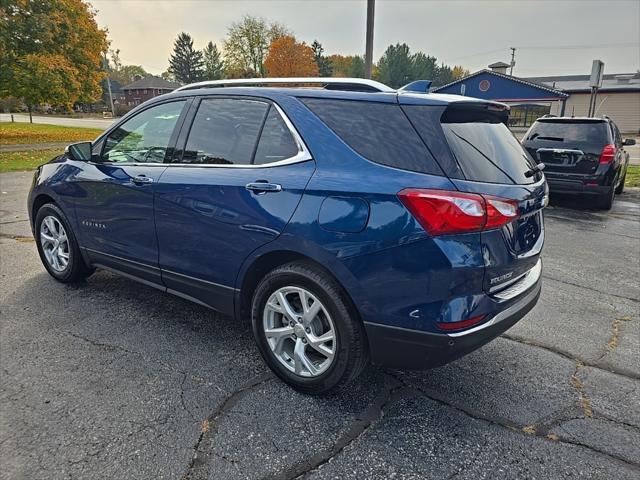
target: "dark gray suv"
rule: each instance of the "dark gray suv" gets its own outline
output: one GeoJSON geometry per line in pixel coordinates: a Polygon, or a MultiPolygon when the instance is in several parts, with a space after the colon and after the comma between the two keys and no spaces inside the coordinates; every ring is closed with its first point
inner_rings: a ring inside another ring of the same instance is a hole
{"type": "Polygon", "coordinates": [[[545,163],[544,171],[551,193],[583,194],[592,197],[600,208],[610,210],[616,193],[622,193],[630,154],[624,150],[624,146],[635,145],[635,140],[622,138],[618,128],[612,120],[606,117],[599,118],[579,117],[548,117],[539,118],[531,127],[521,142],[537,163],[545,163]]]}

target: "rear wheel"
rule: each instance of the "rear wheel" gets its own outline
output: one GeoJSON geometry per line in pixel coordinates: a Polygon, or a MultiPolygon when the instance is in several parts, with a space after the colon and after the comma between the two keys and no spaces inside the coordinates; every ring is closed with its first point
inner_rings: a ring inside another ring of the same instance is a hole
{"type": "Polygon", "coordinates": [[[87,267],[81,255],[76,238],[64,213],[55,204],[49,203],[42,206],[37,212],[35,222],[35,233],[37,248],[42,262],[49,274],[57,280],[65,283],[76,282],[84,279],[93,273],[93,269],[87,267]]]}
{"type": "Polygon", "coordinates": [[[298,390],[310,394],[320,394],[348,383],[357,377],[368,363],[368,355],[366,337],[362,324],[353,311],[339,285],[330,277],[313,265],[304,263],[293,263],[279,267],[267,274],[257,287],[252,304],[252,323],[254,335],[260,351],[267,364],[281,379],[298,390]]]}
{"type": "Polygon", "coordinates": [[[598,197],[596,201],[599,208],[605,210],[609,210],[612,208],[615,196],[616,190],[616,183],[617,179],[615,179],[612,184],[610,188],[608,189],[606,193],[598,197]]]}
{"type": "Polygon", "coordinates": [[[615,188],[615,193],[618,194],[619,194],[623,193],[625,185],[626,177],[626,170],[625,173],[616,189],[615,188]]]}

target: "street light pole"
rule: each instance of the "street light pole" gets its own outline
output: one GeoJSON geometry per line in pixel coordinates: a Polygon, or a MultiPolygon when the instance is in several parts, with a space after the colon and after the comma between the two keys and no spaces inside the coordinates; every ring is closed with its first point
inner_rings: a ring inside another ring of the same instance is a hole
{"type": "Polygon", "coordinates": [[[375,4],[375,0],[367,0],[367,9],[366,32],[366,41],[365,64],[365,78],[371,79],[372,75],[373,49],[374,18],[375,4]]]}

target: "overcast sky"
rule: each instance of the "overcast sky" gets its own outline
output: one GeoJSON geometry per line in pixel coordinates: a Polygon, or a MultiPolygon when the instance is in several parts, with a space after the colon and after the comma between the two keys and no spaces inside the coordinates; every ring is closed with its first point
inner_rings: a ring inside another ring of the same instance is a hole
{"type": "MultiPolygon", "coordinates": [[[[615,0],[495,1],[377,0],[375,13],[374,60],[378,59],[390,43],[406,42],[413,51],[421,50],[450,65],[459,64],[474,72],[496,61],[510,61],[510,47],[517,47],[514,75],[527,76],[589,73],[592,59],[598,58],[605,62],[605,73],[634,72],[640,68],[640,0],[615,0]]],[[[194,37],[196,48],[201,48],[210,40],[221,46],[228,26],[246,13],[286,24],[300,41],[311,43],[315,38],[320,41],[328,54],[364,54],[365,44],[366,0],[290,0],[286,1],[250,0],[221,1],[217,0],[94,0],[90,3],[98,10],[97,19],[101,27],[108,27],[112,48],[120,49],[122,61],[127,64],[140,64],[149,72],[158,74],[167,69],[173,41],[182,30],[194,37]]]]}

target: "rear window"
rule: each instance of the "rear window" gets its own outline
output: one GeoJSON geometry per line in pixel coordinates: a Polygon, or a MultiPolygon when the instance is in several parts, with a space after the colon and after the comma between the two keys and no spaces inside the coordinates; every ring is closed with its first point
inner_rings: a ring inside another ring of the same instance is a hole
{"type": "Polygon", "coordinates": [[[576,122],[554,121],[536,121],[527,134],[525,141],[542,140],[561,143],[608,143],[607,127],[605,122],[576,122]]]}
{"type": "Polygon", "coordinates": [[[527,177],[524,174],[536,164],[503,122],[497,117],[490,115],[484,117],[476,112],[469,115],[459,112],[454,115],[447,115],[446,111],[442,118],[441,123],[446,139],[466,179],[474,181],[508,184],[527,184],[536,182],[539,176],[527,177]]]}
{"type": "Polygon", "coordinates": [[[442,171],[398,105],[372,102],[305,98],[299,99],[311,110],[348,145],[360,155],[376,163],[406,170],[429,174],[442,175],[442,171]]]}

